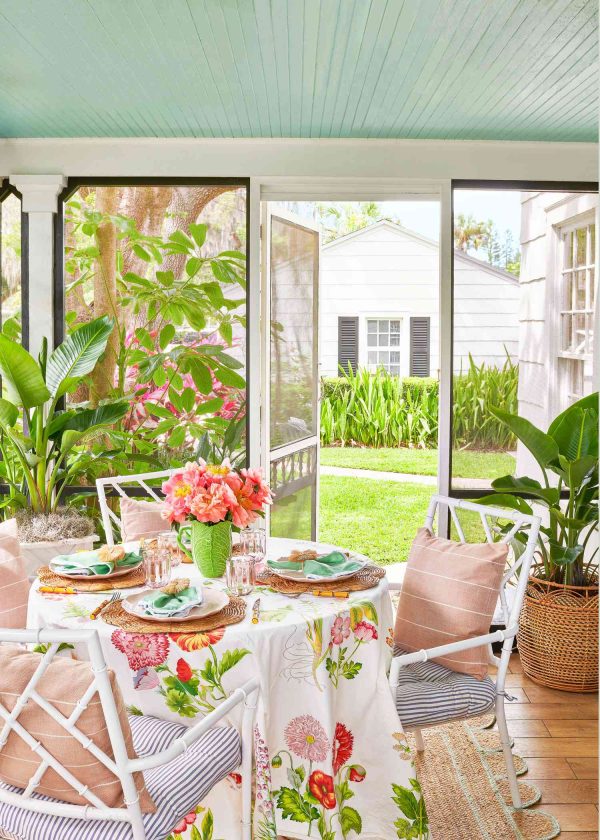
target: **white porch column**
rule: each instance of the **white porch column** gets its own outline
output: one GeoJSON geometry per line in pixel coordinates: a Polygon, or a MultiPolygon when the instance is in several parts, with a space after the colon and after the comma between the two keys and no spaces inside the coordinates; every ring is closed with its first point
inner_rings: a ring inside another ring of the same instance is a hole
{"type": "Polygon", "coordinates": [[[37,357],[41,347],[43,336],[48,339],[49,348],[53,347],[54,261],[54,216],[57,211],[57,198],[62,189],[66,186],[67,180],[63,175],[40,175],[18,174],[10,176],[9,180],[22,195],[22,211],[28,214],[29,230],[28,253],[29,279],[28,311],[29,323],[29,349],[33,356],[37,357]]]}

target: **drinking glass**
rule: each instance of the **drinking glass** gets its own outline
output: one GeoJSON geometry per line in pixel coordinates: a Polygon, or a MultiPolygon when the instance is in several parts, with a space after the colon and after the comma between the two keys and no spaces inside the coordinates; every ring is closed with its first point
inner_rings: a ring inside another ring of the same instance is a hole
{"type": "Polygon", "coordinates": [[[171,566],[174,567],[178,566],[182,560],[182,551],[179,546],[177,540],[177,533],[172,531],[165,531],[158,534],[158,549],[170,553],[171,559],[171,566]]]}
{"type": "Polygon", "coordinates": [[[145,539],[140,541],[140,550],[142,555],[145,575],[145,581],[147,586],[153,589],[159,589],[165,586],[169,583],[171,575],[171,552],[163,548],[159,548],[159,542],[157,538],[145,539]]]}
{"type": "Polygon", "coordinates": [[[266,553],[266,531],[259,529],[245,528],[240,533],[240,554],[252,557],[254,562],[254,573],[255,575],[264,569],[264,565],[266,553]]]}
{"type": "Polygon", "coordinates": [[[255,563],[254,558],[246,554],[236,554],[230,556],[227,562],[226,571],[226,578],[227,588],[230,594],[239,595],[248,595],[253,590],[255,581],[255,563]]]}

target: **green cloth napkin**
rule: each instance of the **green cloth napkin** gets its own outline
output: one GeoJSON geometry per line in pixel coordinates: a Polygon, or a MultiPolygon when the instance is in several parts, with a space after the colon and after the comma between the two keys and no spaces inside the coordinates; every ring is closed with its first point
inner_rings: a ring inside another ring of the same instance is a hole
{"type": "Polygon", "coordinates": [[[202,603],[202,598],[196,587],[192,586],[183,590],[175,595],[167,594],[159,590],[155,592],[147,594],[142,600],[138,602],[138,607],[144,611],[147,615],[164,616],[174,616],[188,611],[202,603]]]}
{"type": "MultiPolygon", "coordinates": [[[[115,562],[99,561],[99,551],[83,551],[70,555],[60,555],[54,558],[50,565],[53,571],[59,573],[75,574],[83,577],[110,574],[115,570],[115,562]]],[[[141,563],[141,556],[135,552],[128,552],[116,565],[117,569],[131,568],[141,563]]]]}
{"type": "Polygon", "coordinates": [[[276,570],[284,570],[303,571],[306,578],[311,579],[317,579],[326,578],[343,573],[358,571],[363,566],[361,562],[347,558],[342,552],[333,551],[328,554],[303,562],[297,562],[286,559],[281,559],[276,561],[268,560],[267,564],[269,568],[276,570]]]}

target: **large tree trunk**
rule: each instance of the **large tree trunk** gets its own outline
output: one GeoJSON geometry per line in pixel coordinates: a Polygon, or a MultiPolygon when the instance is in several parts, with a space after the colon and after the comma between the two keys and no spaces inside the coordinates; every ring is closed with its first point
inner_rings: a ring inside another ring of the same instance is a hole
{"type": "MultiPolygon", "coordinates": [[[[116,232],[114,224],[107,222],[99,226],[97,233],[97,240],[99,251],[96,274],[94,278],[94,318],[107,315],[115,321],[115,327],[109,338],[103,359],[98,363],[92,375],[92,383],[90,391],[90,399],[94,405],[109,394],[114,385],[114,377],[119,345],[119,332],[118,328],[119,316],[116,282],[116,232]]],[[[96,208],[98,212],[114,215],[118,208],[121,190],[119,187],[98,188],[96,199],[96,208]]]]}

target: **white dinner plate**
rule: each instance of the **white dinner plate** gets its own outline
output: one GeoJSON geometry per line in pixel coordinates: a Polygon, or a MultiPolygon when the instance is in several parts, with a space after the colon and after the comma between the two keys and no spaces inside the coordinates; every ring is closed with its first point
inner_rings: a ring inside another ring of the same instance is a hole
{"type": "Polygon", "coordinates": [[[140,560],[136,565],[121,569],[116,569],[109,573],[100,575],[94,575],[72,574],[57,570],[51,560],[49,567],[54,574],[72,580],[89,581],[120,577],[139,569],[143,562],[142,558],[140,560]]]}
{"type": "Polygon", "coordinates": [[[295,570],[283,569],[276,569],[267,564],[267,569],[279,577],[289,580],[299,582],[321,582],[337,580],[342,580],[353,576],[368,564],[368,560],[356,554],[349,553],[347,558],[360,564],[359,568],[349,572],[342,572],[335,574],[318,578],[314,577],[307,578],[302,569],[295,570]]]}
{"type": "Polygon", "coordinates": [[[125,611],[141,619],[153,622],[182,622],[206,617],[220,611],[229,603],[229,597],[224,591],[206,587],[202,591],[203,601],[201,605],[194,607],[184,616],[148,616],[137,604],[149,593],[154,593],[158,590],[147,589],[130,595],[121,602],[125,611]]]}

